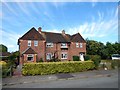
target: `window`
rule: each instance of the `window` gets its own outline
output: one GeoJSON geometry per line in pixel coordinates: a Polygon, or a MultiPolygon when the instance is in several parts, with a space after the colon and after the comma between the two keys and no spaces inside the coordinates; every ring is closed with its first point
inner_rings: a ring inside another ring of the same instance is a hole
{"type": "Polygon", "coordinates": [[[29,61],[33,61],[33,56],[35,55],[29,54],[27,56],[27,60],[29,61]]]}
{"type": "Polygon", "coordinates": [[[79,47],[79,43],[76,43],[76,47],[79,47]]]}
{"type": "Polygon", "coordinates": [[[61,46],[67,46],[67,43],[61,43],[61,46]]]}
{"type": "Polygon", "coordinates": [[[38,46],[38,41],[34,41],[34,46],[38,46]]]}
{"type": "Polygon", "coordinates": [[[49,60],[53,59],[52,58],[52,53],[47,53],[46,55],[46,59],[49,60]]]}
{"type": "Polygon", "coordinates": [[[82,42],[81,44],[80,42],[80,48],[84,47],[83,46],[82,42]]]}
{"type": "Polygon", "coordinates": [[[46,43],[46,47],[53,47],[53,43],[46,43]]]}
{"type": "Polygon", "coordinates": [[[62,53],[61,55],[61,59],[67,59],[67,53],[62,53]]]}
{"type": "Polygon", "coordinates": [[[31,40],[28,40],[28,46],[31,46],[31,40]]]}
{"type": "Polygon", "coordinates": [[[61,43],[61,48],[67,48],[67,43],[61,43]]]}

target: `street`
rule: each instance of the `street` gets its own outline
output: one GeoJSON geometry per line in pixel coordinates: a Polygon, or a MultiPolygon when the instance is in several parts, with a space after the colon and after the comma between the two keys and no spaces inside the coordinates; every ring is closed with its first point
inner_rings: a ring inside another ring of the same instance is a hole
{"type": "Polygon", "coordinates": [[[6,85],[2,87],[5,88],[118,88],[118,74],[116,73],[113,74],[112,72],[112,74],[104,76],[99,75],[91,77],[77,78],[69,79],[65,79],[51,80],[36,82],[26,83],[28,82],[24,83],[17,84],[11,85],[6,85]]]}

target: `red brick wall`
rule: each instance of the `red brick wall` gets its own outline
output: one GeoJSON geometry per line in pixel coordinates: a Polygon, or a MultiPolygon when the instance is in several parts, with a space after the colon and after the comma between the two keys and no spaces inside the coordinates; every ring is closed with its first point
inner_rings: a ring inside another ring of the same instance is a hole
{"type": "MultiPolygon", "coordinates": [[[[57,51],[56,55],[57,54],[59,59],[61,59],[61,53],[63,52],[67,52],[68,56],[68,59],[66,60],[73,60],[73,56],[76,56],[77,55],[78,57],[80,52],[85,52],[86,54],[86,43],[83,43],[83,47],[82,48],[78,47],[77,49],[76,44],[77,43],[71,42],[70,46],[68,46],[68,50],[61,50],[61,43],[60,43],[55,44],[54,42],[53,47],[46,47],[46,45],[45,41],[38,41],[38,46],[34,46],[34,41],[31,41],[31,47],[37,54],[37,60],[40,60],[41,57],[45,62],[46,60],[46,53],[55,53],[53,52],[57,51]]],[[[20,48],[19,46],[20,50],[20,54],[28,48],[28,41],[26,40],[20,40],[20,48]]],[[[22,58],[19,59],[22,60],[22,58]]]]}
{"type": "Polygon", "coordinates": [[[70,49],[70,59],[73,59],[73,56],[79,56],[80,54],[80,52],[85,52],[86,55],[86,43],[82,43],[83,45],[83,47],[82,48],[78,47],[76,47],[76,43],[75,42],[71,42],[70,49]]]}
{"type": "MultiPolygon", "coordinates": [[[[46,41],[38,41],[38,46],[34,46],[34,41],[31,40],[31,47],[37,54],[37,58],[39,61],[41,57],[44,61],[46,59],[44,58],[45,56],[45,43],[44,42],[46,41]]],[[[24,50],[25,51],[28,47],[28,40],[20,40],[20,48],[19,46],[20,50],[20,56],[24,50]]],[[[22,59],[21,57],[20,60],[22,59]]]]}

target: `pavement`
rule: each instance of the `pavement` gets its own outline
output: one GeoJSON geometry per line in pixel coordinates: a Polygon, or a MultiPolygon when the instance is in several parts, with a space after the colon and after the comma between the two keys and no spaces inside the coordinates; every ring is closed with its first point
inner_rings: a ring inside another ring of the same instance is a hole
{"type": "Polygon", "coordinates": [[[19,72],[19,70],[15,71],[19,73],[20,74],[14,74],[14,76],[5,78],[2,79],[2,84],[3,88],[5,86],[12,85],[21,84],[34,83],[38,83],[48,81],[64,80],[69,80],[82,79],[87,78],[102,77],[111,77],[113,75],[118,74],[118,70],[116,69],[112,70],[95,70],[82,72],[72,73],[65,73],[67,74],[63,73],[57,74],[47,75],[43,75],[29,76],[22,76],[19,72]]]}

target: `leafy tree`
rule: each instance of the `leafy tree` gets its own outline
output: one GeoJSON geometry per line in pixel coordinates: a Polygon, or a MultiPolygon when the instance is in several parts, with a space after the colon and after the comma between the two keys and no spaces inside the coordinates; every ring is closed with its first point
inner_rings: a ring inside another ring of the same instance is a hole
{"type": "Polygon", "coordinates": [[[90,55],[100,55],[102,59],[111,59],[111,55],[114,54],[120,54],[120,43],[114,42],[116,43],[113,43],[107,42],[105,46],[102,42],[100,42],[92,40],[86,39],[86,44],[87,54],[90,55]]]}
{"type": "Polygon", "coordinates": [[[8,50],[7,46],[6,46],[2,44],[0,44],[0,52],[7,52],[8,50]]]}

